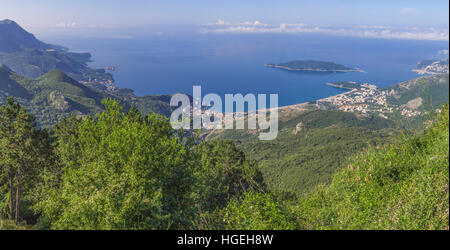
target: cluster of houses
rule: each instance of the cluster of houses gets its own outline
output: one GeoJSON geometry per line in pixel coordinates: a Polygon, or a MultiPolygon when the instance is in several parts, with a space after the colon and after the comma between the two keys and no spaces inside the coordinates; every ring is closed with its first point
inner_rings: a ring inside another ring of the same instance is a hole
{"type": "Polygon", "coordinates": [[[412,117],[420,114],[420,111],[411,110],[406,108],[394,107],[392,105],[388,105],[387,98],[389,96],[395,94],[394,90],[386,91],[388,90],[380,90],[376,85],[365,83],[358,88],[355,88],[348,92],[344,93],[317,101],[319,107],[323,106],[328,108],[332,108],[348,112],[377,113],[386,118],[385,113],[391,113],[395,110],[399,110],[403,116],[412,117]]]}
{"type": "Polygon", "coordinates": [[[419,74],[439,74],[444,73],[449,74],[449,65],[447,60],[447,64],[440,62],[442,61],[437,61],[435,62],[434,62],[429,65],[422,67],[419,69],[414,69],[413,72],[415,72],[419,74]]]}

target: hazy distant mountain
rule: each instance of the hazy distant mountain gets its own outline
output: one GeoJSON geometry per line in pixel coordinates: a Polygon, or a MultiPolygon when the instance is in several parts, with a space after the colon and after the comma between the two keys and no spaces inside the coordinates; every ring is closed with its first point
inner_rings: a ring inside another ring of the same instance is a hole
{"type": "Polygon", "coordinates": [[[40,125],[48,127],[73,113],[80,116],[91,115],[103,110],[102,99],[111,98],[118,100],[127,110],[133,103],[144,115],[153,112],[168,116],[172,110],[169,105],[170,95],[149,95],[141,97],[134,96],[133,90],[118,88],[112,91],[106,91],[106,85],[113,82],[112,76],[103,69],[93,69],[87,66],[91,57],[91,53],[74,53],[61,46],[48,44],[39,40],[32,34],[26,31],[15,22],[11,20],[2,20],[0,24],[0,104],[4,103],[9,96],[13,96],[21,103],[26,106],[36,118],[40,125]],[[85,81],[83,85],[80,81],[85,81]]]}
{"type": "Polygon", "coordinates": [[[93,69],[88,67],[87,64],[90,61],[91,53],[78,53],[68,52],[68,49],[62,46],[48,44],[39,40],[32,34],[26,31],[15,22],[11,20],[4,20],[0,22],[0,63],[7,65],[13,71],[29,78],[37,78],[52,70],[56,69],[61,71],[78,81],[94,82],[101,83],[110,83],[114,82],[112,75],[108,73],[103,69],[93,69]]]}
{"type": "Polygon", "coordinates": [[[54,46],[43,42],[39,40],[32,34],[26,31],[15,22],[11,20],[6,19],[1,21],[0,22],[0,51],[5,52],[17,52],[27,48],[38,49],[43,49],[41,50],[50,49],[55,49],[61,47],[54,46]]]}

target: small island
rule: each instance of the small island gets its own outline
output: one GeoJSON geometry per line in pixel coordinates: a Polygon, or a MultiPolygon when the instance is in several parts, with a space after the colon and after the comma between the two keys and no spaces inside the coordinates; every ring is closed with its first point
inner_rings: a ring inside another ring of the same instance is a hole
{"type": "Polygon", "coordinates": [[[366,86],[365,84],[352,81],[334,81],[336,82],[331,82],[326,84],[332,87],[347,90],[351,90],[356,89],[358,90],[366,86]]]}
{"type": "Polygon", "coordinates": [[[321,72],[331,73],[346,72],[365,72],[358,68],[348,68],[343,65],[332,62],[321,61],[309,60],[297,60],[295,61],[291,61],[286,63],[274,64],[265,64],[266,67],[284,69],[284,70],[295,71],[321,72]]]}

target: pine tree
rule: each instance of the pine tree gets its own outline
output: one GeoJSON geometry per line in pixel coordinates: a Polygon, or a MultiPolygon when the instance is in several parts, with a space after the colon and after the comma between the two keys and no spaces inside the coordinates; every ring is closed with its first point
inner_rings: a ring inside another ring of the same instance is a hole
{"type": "Polygon", "coordinates": [[[21,221],[22,201],[24,191],[24,187],[30,188],[37,179],[38,172],[47,162],[47,156],[50,149],[48,142],[49,135],[44,131],[37,129],[34,117],[28,113],[26,109],[16,102],[11,96],[7,101],[6,105],[0,106],[0,165],[3,171],[2,172],[8,176],[9,204],[9,218],[17,223],[21,221]]]}

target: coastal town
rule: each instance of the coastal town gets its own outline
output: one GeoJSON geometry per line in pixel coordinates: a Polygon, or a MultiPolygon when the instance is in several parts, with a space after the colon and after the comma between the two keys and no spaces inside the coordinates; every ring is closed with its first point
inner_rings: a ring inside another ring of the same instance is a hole
{"type": "Polygon", "coordinates": [[[430,60],[422,61],[418,63],[418,68],[416,69],[411,70],[421,75],[428,74],[440,74],[442,73],[449,74],[449,63],[448,59],[446,60],[435,60],[437,61],[430,60]]]}
{"type": "Polygon", "coordinates": [[[114,85],[115,81],[112,74],[106,71],[115,71],[115,66],[108,66],[104,68],[106,69],[88,69],[83,75],[83,79],[79,81],[80,83],[93,86],[95,88],[108,91],[111,92],[116,91],[118,88],[114,85]]]}
{"type": "MultiPolygon", "coordinates": [[[[329,86],[348,90],[347,92],[312,102],[320,109],[337,110],[348,112],[356,112],[377,114],[382,117],[387,119],[389,114],[398,113],[405,117],[413,117],[423,114],[420,110],[416,109],[422,104],[422,99],[419,97],[409,101],[406,105],[396,105],[388,101],[398,94],[394,88],[390,88],[380,89],[375,85],[368,83],[360,83],[349,81],[341,81],[337,82],[328,83],[329,86]]],[[[412,71],[422,75],[427,74],[431,75],[442,74],[449,74],[449,62],[447,58],[446,60],[425,60],[418,62],[417,69],[412,70],[412,71]]]]}
{"type": "MultiPolygon", "coordinates": [[[[326,98],[314,102],[319,109],[338,110],[349,112],[375,113],[382,117],[387,119],[387,114],[391,114],[395,111],[399,111],[402,116],[411,117],[416,116],[421,114],[421,112],[407,107],[401,106],[390,105],[387,100],[389,96],[395,95],[395,90],[391,89],[389,90],[379,89],[376,85],[365,83],[360,84],[355,82],[347,82],[354,86],[347,92],[326,98]]],[[[334,83],[327,84],[336,87],[334,83]]]]}
{"type": "MultiPolygon", "coordinates": [[[[310,102],[281,107],[277,108],[280,113],[286,113],[293,109],[301,110],[313,107],[322,110],[337,110],[345,112],[352,112],[364,114],[370,114],[377,115],[385,119],[389,119],[394,113],[399,114],[404,117],[415,117],[424,113],[417,108],[422,104],[422,98],[417,98],[412,100],[405,105],[396,105],[387,101],[391,98],[393,98],[399,94],[394,88],[380,88],[373,84],[367,83],[360,83],[349,81],[336,82],[328,83],[329,86],[348,90],[347,92],[310,102]]],[[[191,120],[194,114],[201,117],[206,115],[208,117],[219,117],[220,121],[219,124],[224,125],[228,122],[240,119],[250,119],[250,117],[258,119],[259,112],[237,112],[234,116],[224,115],[220,112],[218,113],[205,107],[194,112],[191,106],[189,112],[191,120]]],[[[215,130],[217,123],[204,128],[215,130]]],[[[270,113],[271,109],[264,110],[270,113]]],[[[210,132],[203,134],[206,136],[210,132]]]]}

